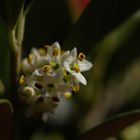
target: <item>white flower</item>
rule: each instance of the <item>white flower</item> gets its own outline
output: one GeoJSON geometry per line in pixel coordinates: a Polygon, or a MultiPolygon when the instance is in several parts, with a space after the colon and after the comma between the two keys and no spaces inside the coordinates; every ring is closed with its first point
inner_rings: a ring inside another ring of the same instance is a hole
{"type": "Polygon", "coordinates": [[[64,61],[64,66],[66,70],[70,73],[80,82],[85,85],[87,84],[86,80],[82,74],[81,73],[82,71],[86,71],[90,69],[92,67],[92,63],[91,63],[84,58],[86,56],[82,53],[81,52],[77,58],[77,50],[75,47],[71,52],[67,59],[64,61]]]}
{"type": "Polygon", "coordinates": [[[39,59],[39,55],[37,49],[33,48],[31,52],[28,56],[28,57],[23,60],[21,65],[23,73],[28,74],[26,73],[30,73],[36,68],[36,64],[39,59]]]}
{"type": "Polygon", "coordinates": [[[90,62],[85,59],[85,55],[81,52],[77,57],[77,49],[75,48],[70,52],[69,50],[64,52],[62,51],[60,46],[58,42],[56,42],[51,45],[46,45],[42,48],[37,49],[33,48],[31,52],[27,58],[23,59],[22,64],[22,70],[23,74],[19,80],[20,86],[19,90],[22,91],[19,96],[21,100],[22,100],[29,105],[28,110],[27,108],[26,116],[29,117],[37,113],[41,113],[42,115],[43,120],[47,121],[47,112],[55,112],[55,110],[62,98],[63,97],[64,97],[68,99],[71,97],[73,92],[78,92],[80,88],[79,83],[80,82],[85,85],[87,84],[86,80],[82,74],[81,73],[82,71],[86,71],[90,69],[92,65],[90,62]]]}

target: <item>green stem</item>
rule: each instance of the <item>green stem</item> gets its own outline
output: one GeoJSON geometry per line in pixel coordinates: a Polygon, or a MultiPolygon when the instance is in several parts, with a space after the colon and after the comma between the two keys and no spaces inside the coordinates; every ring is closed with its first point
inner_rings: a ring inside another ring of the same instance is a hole
{"type": "Polygon", "coordinates": [[[19,60],[18,47],[18,43],[15,37],[15,29],[8,29],[8,37],[9,41],[10,53],[10,78],[11,88],[11,92],[9,96],[11,101],[13,105],[13,107],[14,109],[16,105],[17,93],[17,77],[19,74],[19,60]]]}
{"type": "Polygon", "coordinates": [[[15,129],[17,129],[17,116],[20,104],[19,105],[18,94],[18,81],[20,73],[21,67],[21,57],[22,49],[22,45],[24,34],[25,17],[22,13],[21,16],[20,16],[17,24],[14,29],[8,28],[8,38],[10,50],[10,78],[11,88],[11,92],[9,96],[11,102],[13,106],[14,111],[14,115],[13,120],[14,121],[13,128],[13,140],[14,140],[16,136],[16,132],[15,129]]]}
{"type": "Polygon", "coordinates": [[[18,85],[18,79],[20,74],[21,66],[21,57],[22,45],[24,34],[25,17],[24,15],[21,15],[19,18],[18,22],[15,28],[11,29],[9,27],[8,31],[8,35],[10,51],[10,74],[11,78],[10,76],[11,81],[10,79],[11,85],[11,92],[10,99],[13,105],[14,110],[16,110],[16,109],[18,105],[18,99],[17,95],[18,85]]]}

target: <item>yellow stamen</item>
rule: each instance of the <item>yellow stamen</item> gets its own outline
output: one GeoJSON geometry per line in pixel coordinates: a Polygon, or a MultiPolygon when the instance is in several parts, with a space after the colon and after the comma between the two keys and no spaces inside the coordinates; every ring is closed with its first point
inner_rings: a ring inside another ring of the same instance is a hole
{"type": "Polygon", "coordinates": [[[52,61],[48,63],[52,66],[50,67],[54,67],[56,64],[56,63],[52,61]]]}
{"type": "Polygon", "coordinates": [[[79,52],[78,59],[81,61],[85,60],[85,56],[86,57],[84,53],[83,55],[82,51],[80,54],[79,52]]]}
{"type": "Polygon", "coordinates": [[[72,96],[71,92],[65,92],[64,95],[65,98],[68,99],[72,96]]]}
{"type": "Polygon", "coordinates": [[[46,53],[46,52],[45,48],[39,48],[38,51],[40,55],[45,55],[46,53]]]}
{"type": "Polygon", "coordinates": [[[24,84],[25,80],[24,74],[23,76],[22,74],[19,80],[19,84],[21,85],[24,84]]]}
{"type": "Polygon", "coordinates": [[[43,72],[46,73],[50,71],[51,69],[51,65],[44,65],[42,69],[43,72]]]}
{"type": "Polygon", "coordinates": [[[31,65],[33,59],[33,55],[31,54],[29,54],[28,57],[28,61],[31,65]]]}
{"type": "Polygon", "coordinates": [[[80,86],[78,85],[76,85],[72,87],[72,89],[74,92],[78,92],[80,88],[80,86]]]}
{"type": "Polygon", "coordinates": [[[67,76],[67,72],[66,69],[63,68],[62,71],[63,69],[63,75],[66,76],[67,76]]]}
{"type": "Polygon", "coordinates": [[[79,67],[77,63],[74,63],[72,67],[72,71],[73,70],[78,73],[79,71],[80,73],[80,71],[79,67]]]}
{"type": "Polygon", "coordinates": [[[58,48],[54,48],[53,52],[52,53],[53,56],[58,56],[60,53],[60,49],[58,48]]]}

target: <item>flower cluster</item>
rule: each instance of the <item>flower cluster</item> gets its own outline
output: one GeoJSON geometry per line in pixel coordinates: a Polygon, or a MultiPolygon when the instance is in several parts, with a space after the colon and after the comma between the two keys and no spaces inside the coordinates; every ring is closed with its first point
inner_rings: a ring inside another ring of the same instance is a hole
{"type": "Polygon", "coordinates": [[[36,113],[41,113],[44,120],[46,120],[46,112],[54,112],[60,101],[62,97],[69,98],[70,98],[73,92],[78,92],[79,90],[79,83],[81,83],[85,85],[87,84],[86,80],[82,74],[81,73],[82,71],[86,71],[90,69],[92,65],[90,62],[85,59],[85,55],[82,53],[77,54],[77,49],[75,48],[70,51],[62,51],[58,42],[56,42],[51,45],[46,45],[42,48],[37,49],[33,48],[27,58],[23,59],[22,64],[22,70],[23,74],[20,78],[19,82],[21,86],[20,87],[21,93],[20,91],[19,97],[25,102],[29,105],[29,107],[27,111],[27,116],[31,116],[36,113]]]}

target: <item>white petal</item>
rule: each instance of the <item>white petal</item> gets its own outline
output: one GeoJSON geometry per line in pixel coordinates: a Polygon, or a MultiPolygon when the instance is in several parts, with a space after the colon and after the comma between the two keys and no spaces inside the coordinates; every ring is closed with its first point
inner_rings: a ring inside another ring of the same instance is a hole
{"type": "Polygon", "coordinates": [[[74,62],[75,60],[76,62],[77,54],[77,49],[75,48],[73,49],[72,50],[69,57],[67,57],[66,61],[70,64],[74,62]]]}
{"type": "Polygon", "coordinates": [[[27,60],[27,58],[25,58],[22,62],[21,66],[23,73],[27,73],[30,72],[30,66],[27,60]]]}
{"type": "Polygon", "coordinates": [[[42,70],[42,68],[40,68],[36,69],[33,73],[33,75],[38,76],[43,76],[44,74],[42,70]]]}
{"type": "Polygon", "coordinates": [[[92,63],[86,60],[82,61],[78,61],[78,65],[80,69],[81,73],[83,71],[87,71],[87,70],[91,69],[92,65],[93,67],[92,63]]]}
{"type": "Polygon", "coordinates": [[[70,68],[69,64],[66,60],[64,63],[64,68],[67,70],[65,71],[72,72],[70,68]]]}
{"type": "Polygon", "coordinates": [[[37,49],[36,48],[32,48],[31,53],[33,56],[33,61],[32,59],[33,63],[32,61],[33,64],[40,60],[40,55],[37,49]]]}
{"type": "Polygon", "coordinates": [[[61,57],[61,63],[63,66],[63,62],[70,56],[70,51],[69,50],[65,52],[61,57]]]}
{"type": "Polygon", "coordinates": [[[51,46],[55,47],[60,48],[60,44],[58,42],[54,42],[51,46]]]}
{"type": "Polygon", "coordinates": [[[75,60],[77,56],[77,49],[75,48],[74,47],[71,51],[71,55],[75,60]]]}
{"type": "Polygon", "coordinates": [[[84,76],[80,73],[78,73],[72,72],[72,75],[80,82],[84,85],[88,84],[87,83],[87,82],[84,76]]]}
{"type": "Polygon", "coordinates": [[[53,51],[56,47],[59,51],[60,49],[60,52],[61,52],[61,47],[60,46],[58,42],[56,42],[52,44],[52,49],[50,53],[52,56],[53,61],[57,63],[59,63],[60,59],[61,53],[60,53],[59,54],[60,55],[54,56],[52,54],[53,51]]]}
{"type": "Polygon", "coordinates": [[[34,96],[35,94],[35,92],[33,88],[28,86],[26,87],[25,88],[24,86],[23,93],[29,96],[34,96]]]}

